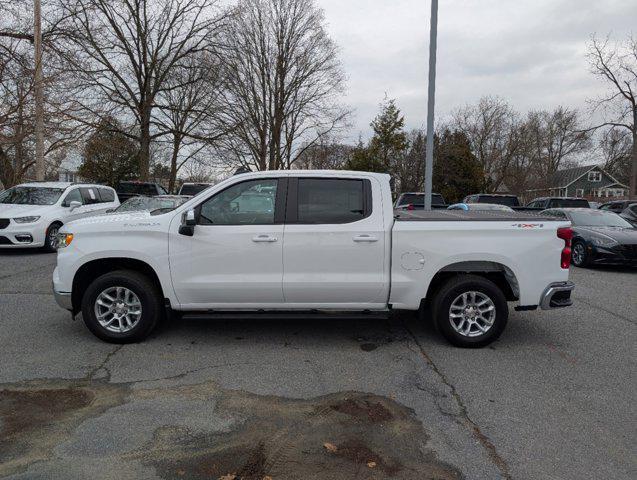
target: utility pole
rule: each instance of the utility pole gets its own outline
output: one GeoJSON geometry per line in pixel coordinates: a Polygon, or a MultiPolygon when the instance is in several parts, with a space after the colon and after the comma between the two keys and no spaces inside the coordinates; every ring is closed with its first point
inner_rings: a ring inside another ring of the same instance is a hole
{"type": "Polygon", "coordinates": [[[36,180],[41,181],[45,180],[44,149],[44,131],[43,85],[42,62],[42,46],[41,23],[41,4],[40,0],[34,0],[34,38],[35,62],[34,85],[35,109],[35,134],[36,146],[35,150],[36,180]]]}
{"type": "Polygon", "coordinates": [[[431,210],[432,196],[433,153],[434,147],[434,121],[435,99],[436,63],[437,41],[438,5],[438,0],[431,0],[430,38],[429,51],[428,107],[427,122],[427,135],[426,148],[425,171],[425,182],[424,189],[425,195],[424,210],[431,210]]]}

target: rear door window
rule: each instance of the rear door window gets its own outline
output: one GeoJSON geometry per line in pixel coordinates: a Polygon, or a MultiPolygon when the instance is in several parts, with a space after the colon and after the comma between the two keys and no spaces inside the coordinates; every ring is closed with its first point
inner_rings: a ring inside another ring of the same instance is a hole
{"type": "Polygon", "coordinates": [[[99,203],[101,203],[101,197],[99,196],[99,192],[97,188],[93,187],[84,187],[79,189],[84,200],[84,204],[89,205],[99,203]]]}
{"type": "Polygon", "coordinates": [[[299,178],[297,190],[297,210],[295,223],[308,224],[339,224],[355,222],[366,218],[371,212],[371,187],[369,180],[355,179],[299,178]]]}

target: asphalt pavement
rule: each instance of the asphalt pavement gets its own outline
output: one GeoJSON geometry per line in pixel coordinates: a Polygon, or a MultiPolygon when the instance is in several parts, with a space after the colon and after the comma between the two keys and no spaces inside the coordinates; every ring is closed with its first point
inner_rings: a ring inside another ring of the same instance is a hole
{"type": "Polygon", "coordinates": [[[396,315],[389,320],[184,320],[167,322],[145,343],[119,346],[104,343],[90,335],[80,318],[74,320],[56,305],[49,289],[56,255],[25,251],[0,252],[0,478],[23,479],[273,479],[530,479],[637,478],[637,349],[637,271],[617,269],[572,270],[572,279],[576,284],[574,307],[555,312],[512,312],[506,332],[494,345],[477,351],[452,348],[413,315],[396,315]]]}

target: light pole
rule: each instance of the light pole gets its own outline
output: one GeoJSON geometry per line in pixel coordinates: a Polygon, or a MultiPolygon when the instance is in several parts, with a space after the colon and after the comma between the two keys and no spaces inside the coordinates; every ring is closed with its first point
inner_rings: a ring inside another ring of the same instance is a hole
{"type": "Polygon", "coordinates": [[[437,39],[438,5],[438,0],[431,0],[430,40],[429,51],[428,105],[427,122],[427,136],[426,147],[425,170],[425,185],[424,185],[425,199],[424,206],[425,210],[431,210],[432,194],[433,153],[434,145],[434,121],[435,99],[436,63],[437,39]]]}
{"type": "Polygon", "coordinates": [[[34,49],[35,61],[34,84],[35,112],[35,134],[36,146],[35,150],[36,180],[43,181],[45,177],[44,152],[44,119],[42,73],[42,46],[41,23],[41,5],[40,0],[34,0],[34,49]]]}

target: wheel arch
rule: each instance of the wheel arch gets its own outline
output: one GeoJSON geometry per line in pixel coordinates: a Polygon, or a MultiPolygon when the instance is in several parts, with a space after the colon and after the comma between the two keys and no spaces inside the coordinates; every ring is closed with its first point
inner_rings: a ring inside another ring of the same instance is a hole
{"type": "Polygon", "coordinates": [[[433,298],[438,290],[451,278],[464,274],[470,274],[480,276],[489,280],[496,284],[502,291],[508,301],[515,301],[520,299],[520,288],[518,279],[513,270],[502,263],[495,261],[473,260],[467,261],[461,261],[449,264],[439,269],[434,275],[428,286],[423,302],[427,303],[433,298]]]}
{"type": "Polygon", "coordinates": [[[91,260],[85,263],[75,272],[72,284],[72,303],[73,313],[81,311],[82,298],[87,288],[94,279],[102,275],[113,271],[122,270],[131,270],[142,273],[149,278],[154,283],[161,293],[164,299],[165,293],[157,273],[153,267],[145,261],[134,258],[126,257],[108,257],[91,260]]]}

